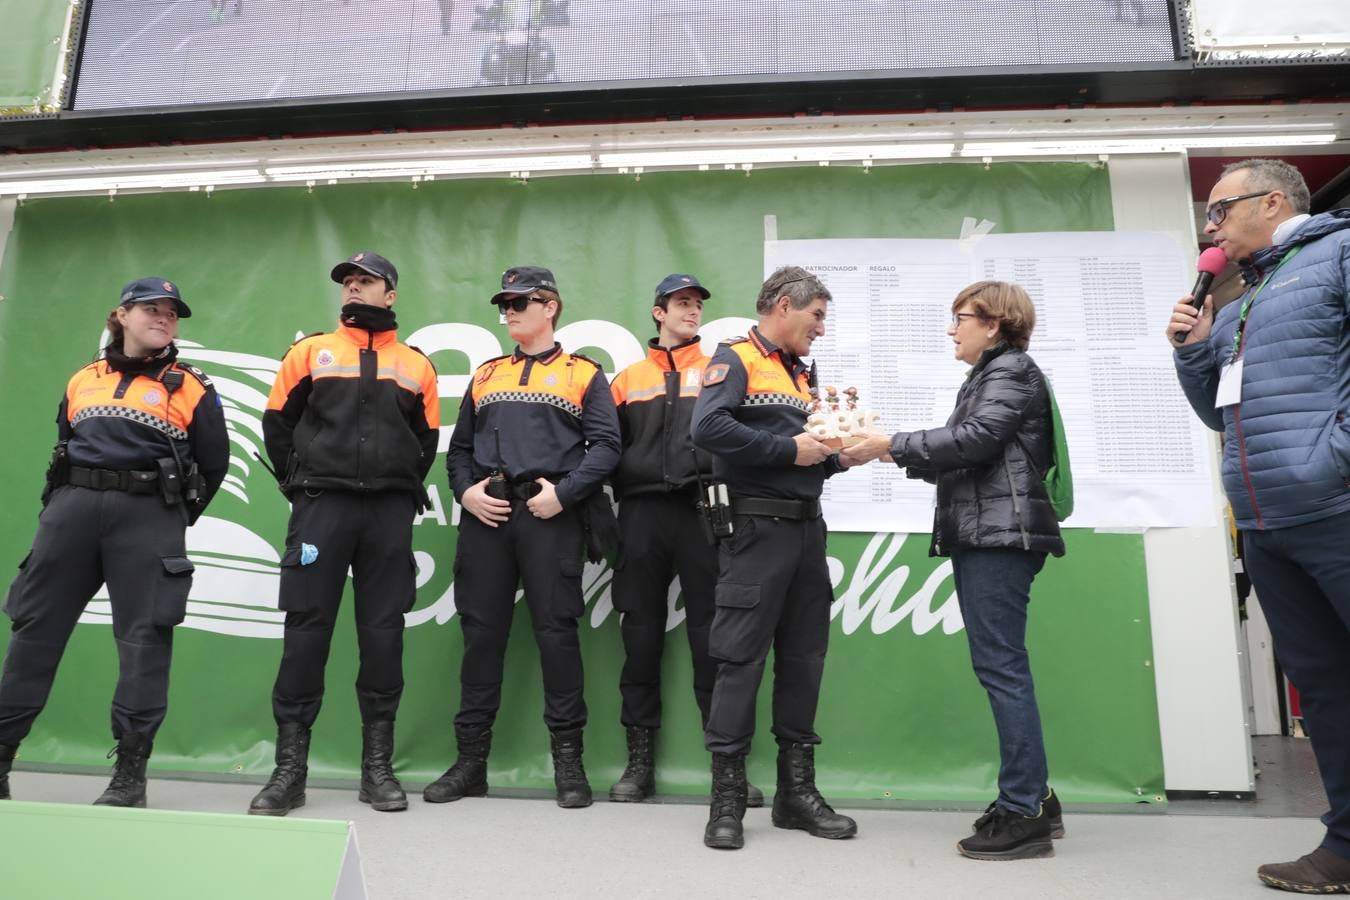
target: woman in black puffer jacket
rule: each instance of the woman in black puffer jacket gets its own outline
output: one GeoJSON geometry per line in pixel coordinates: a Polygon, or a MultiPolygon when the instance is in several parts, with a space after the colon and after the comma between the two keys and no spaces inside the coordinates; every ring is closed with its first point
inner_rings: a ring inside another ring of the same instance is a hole
{"type": "Polygon", "coordinates": [[[908,475],[937,483],[937,497],[931,556],[949,556],[975,672],[989,695],[1000,743],[999,795],[957,849],[977,859],[1015,859],[1054,855],[1050,837],[1063,834],[1059,803],[1049,787],[1041,725],[1025,643],[1030,587],[1048,555],[1063,556],[1065,543],[1042,482],[1052,456],[1053,439],[1049,395],[1044,376],[1026,351],[1036,318],[1032,302],[1022,287],[986,280],[967,287],[955,298],[950,333],[957,359],[973,366],[958,394],[955,409],[943,427],[891,435],[874,434],[844,453],[844,463],[855,464],[881,455],[908,469],[908,475]]]}

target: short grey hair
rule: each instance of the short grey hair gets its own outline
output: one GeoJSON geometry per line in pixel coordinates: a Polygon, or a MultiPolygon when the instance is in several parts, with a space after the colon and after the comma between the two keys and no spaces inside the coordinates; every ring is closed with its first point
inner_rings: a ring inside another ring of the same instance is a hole
{"type": "Polygon", "coordinates": [[[790,298],[792,309],[803,309],[819,298],[829,301],[833,299],[831,293],[815,275],[805,269],[795,266],[784,266],[775,270],[763,284],[756,303],[756,309],[759,314],[766,314],[773,308],[778,298],[785,295],[790,298]]]}
{"type": "Polygon", "coordinates": [[[1310,209],[1310,193],[1305,180],[1297,168],[1282,160],[1268,159],[1249,159],[1227,165],[1221,172],[1221,178],[1241,170],[1247,170],[1247,186],[1254,191],[1281,191],[1295,214],[1309,213],[1310,209]]]}

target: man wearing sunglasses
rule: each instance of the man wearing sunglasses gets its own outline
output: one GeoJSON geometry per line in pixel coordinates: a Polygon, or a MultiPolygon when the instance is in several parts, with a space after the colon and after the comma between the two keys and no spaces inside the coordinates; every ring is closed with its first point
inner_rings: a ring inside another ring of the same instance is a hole
{"type": "Polygon", "coordinates": [[[1300,692],[1306,722],[1329,801],[1322,845],[1298,861],[1260,866],[1257,877],[1271,887],[1306,893],[1350,892],[1350,541],[1350,340],[1350,210],[1338,209],[1310,217],[1308,189],[1297,169],[1277,160],[1248,160],[1228,166],[1210,193],[1205,232],[1241,270],[1248,289],[1241,298],[1214,313],[1212,295],[1197,312],[1188,296],[1176,304],[1165,332],[1170,342],[1184,335],[1174,357],[1180,383],[1197,415],[1213,429],[1225,431],[1223,481],[1243,543],[1246,567],[1271,629],[1277,658],[1300,692]]]}
{"type": "Polygon", "coordinates": [[[464,636],[460,709],[455,719],[458,760],[424,791],[424,800],[438,803],[486,794],[491,731],[500,703],[504,659],[518,584],[522,583],[542,664],[546,725],[550,729],[558,805],[567,809],[589,806],[593,797],[582,763],[582,730],[587,718],[577,624],[584,606],[581,582],[585,538],[581,506],[600,489],[620,458],[619,426],[608,382],[597,362],[563,350],[553,337],[564,307],[552,272],[539,266],[508,268],[491,302],[499,308],[516,348],[511,354],[491,359],[477,368],[462,402],[446,458],[452,488],[466,515],[461,516],[455,566],[455,602],[464,636]]]}

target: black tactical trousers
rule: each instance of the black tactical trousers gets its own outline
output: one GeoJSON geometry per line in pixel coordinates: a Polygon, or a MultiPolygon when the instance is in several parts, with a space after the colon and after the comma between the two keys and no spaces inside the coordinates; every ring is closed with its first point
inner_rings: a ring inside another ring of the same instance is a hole
{"type": "Polygon", "coordinates": [[[285,613],[283,653],[271,700],[276,724],[296,723],[311,727],[319,713],[324,693],[324,671],[349,567],[353,577],[354,607],[360,664],[355,687],[362,721],[394,720],[404,686],[402,666],[404,615],[415,604],[415,564],[412,553],[412,523],[416,510],[415,496],[409,492],[361,493],[329,490],[314,494],[301,490],[295,493],[281,568],[279,606],[285,613]]]}
{"type": "Polygon", "coordinates": [[[741,753],[749,748],[754,731],[756,698],[770,646],[774,649],[773,733],[782,742],[819,744],[814,724],[828,639],[832,591],[826,561],[826,527],[822,517],[804,521],[739,515],[734,518],[734,534],[720,543],[715,615],[710,634],[710,654],[720,660],[705,737],[707,750],[717,753],[741,753]]]}
{"type": "Polygon", "coordinates": [[[582,524],[576,509],[566,509],[551,519],[536,519],[522,500],[514,500],[509,521],[491,529],[467,511],[461,516],[455,565],[454,598],[465,641],[461,669],[461,705],[455,721],[458,726],[491,727],[500,705],[504,658],[515,608],[517,585],[522,583],[541,660],[544,691],[544,719],[550,731],[582,727],[588,717],[583,695],[583,670],[576,624],[585,609],[580,579],[584,568],[582,524]]]}
{"type": "Polygon", "coordinates": [[[671,579],[678,573],[685,614],[685,626],[692,657],[694,693],[704,725],[708,719],[717,664],[707,653],[717,572],[717,549],[705,539],[701,517],[691,495],[655,494],[639,494],[621,501],[619,512],[620,552],[610,592],[615,610],[622,613],[621,632],[626,654],[620,681],[622,699],[621,724],[659,729],[661,725],[661,666],[666,637],[671,579]]]}
{"type": "Polygon", "coordinates": [[[143,734],[152,739],[166,714],[173,627],[184,619],[193,570],[185,551],[185,527],[178,508],[165,506],[160,496],[64,485],[54,491],[41,515],[33,545],[8,593],[4,609],[14,622],[0,682],[0,744],[20,744],[46,703],[62,654],[82,612],[101,584],[107,583],[119,663],[119,678],[113,695],[111,719],[113,735],[143,734]]]}

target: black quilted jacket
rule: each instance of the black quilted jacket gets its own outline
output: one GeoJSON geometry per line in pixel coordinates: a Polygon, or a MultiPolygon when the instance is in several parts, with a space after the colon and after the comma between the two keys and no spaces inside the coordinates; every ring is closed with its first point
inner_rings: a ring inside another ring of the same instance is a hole
{"type": "Polygon", "coordinates": [[[1028,354],[1002,342],[986,350],[968,376],[945,427],[895,434],[890,452],[897,465],[909,468],[911,477],[920,477],[937,484],[937,501],[930,556],[945,556],[960,548],[1009,548],[1065,554],[1059,526],[1042,485],[1052,452],[1049,397],[1042,373],[1028,354]]]}

